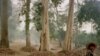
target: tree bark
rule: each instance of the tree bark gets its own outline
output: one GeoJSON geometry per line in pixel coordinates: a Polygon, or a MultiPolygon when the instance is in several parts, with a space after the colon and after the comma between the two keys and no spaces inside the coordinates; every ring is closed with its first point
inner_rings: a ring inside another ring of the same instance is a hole
{"type": "Polygon", "coordinates": [[[1,35],[0,48],[9,48],[9,44],[8,35],[8,0],[1,0],[2,5],[1,12],[1,19],[0,17],[1,21],[0,19],[1,23],[1,35]]]}
{"type": "Polygon", "coordinates": [[[30,16],[29,18],[30,6],[30,0],[26,0],[26,13],[25,14],[26,18],[25,23],[26,27],[25,25],[26,35],[26,47],[30,47],[31,45],[30,38],[30,34],[29,30],[30,18],[29,20],[30,16]]]}
{"type": "Polygon", "coordinates": [[[42,30],[40,40],[40,51],[48,51],[49,49],[49,25],[48,12],[48,0],[42,0],[43,11],[42,16],[43,16],[42,19],[42,30]]]}
{"type": "Polygon", "coordinates": [[[65,25],[67,25],[66,29],[67,27],[66,34],[64,42],[64,46],[65,44],[64,49],[66,51],[70,51],[72,49],[72,45],[71,47],[72,43],[73,31],[73,18],[74,6],[74,0],[69,0],[69,9],[68,13],[67,24],[65,25]]]}

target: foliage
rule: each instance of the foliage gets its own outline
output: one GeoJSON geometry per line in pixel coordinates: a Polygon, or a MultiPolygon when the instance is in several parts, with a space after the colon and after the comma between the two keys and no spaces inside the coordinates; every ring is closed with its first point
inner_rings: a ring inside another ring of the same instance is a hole
{"type": "Polygon", "coordinates": [[[62,0],[51,0],[55,7],[56,7],[64,1],[62,0]]]}
{"type": "Polygon", "coordinates": [[[21,8],[21,14],[20,12],[19,16],[25,15],[26,11],[26,4],[24,0],[21,0],[22,4],[23,4],[21,8]]]}
{"type": "Polygon", "coordinates": [[[34,11],[34,16],[33,21],[37,30],[37,31],[42,30],[42,19],[41,14],[42,16],[41,12],[42,14],[42,3],[40,2],[36,2],[34,5],[33,9],[34,11]]]}
{"type": "Polygon", "coordinates": [[[77,36],[75,36],[74,44],[75,42],[76,47],[80,47],[84,46],[89,43],[94,42],[95,43],[99,43],[97,41],[96,34],[91,33],[87,33],[83,31],[84,32],[80,32],[77,36]]]}
{"type": "Polygon", "coordinates": [[[61,41],[63,41],[65,36],[65,32],[62,28],[58,30],[56,35],[56,39],[57,38],[61,41]]]}
{"type": "Polygon", "coordinates": [[[66,22],[66,17],[64,13],[63,15],[59,15],[57,19],[58,20],[52,20],[55,18],[52,19],[50,18],[49,22],[50,34],[52,38],[57,38],[61,40],[65,39],[64,38],[65,32],[63,28],[64,27],[66,22]]]}
{"type": "Polygon", "coordinates": [[[79,9],[77,17],[80,24],[81,26],[82,24],[82,23],[87,21],[88,22],[94,21],[92,22],[96,24],[95,28],[97,31],[99,36],[100,32],[100,28],[99,30],[100,26],[100,18],[99,13],[100,15],[100,9],[99,11],[100,7],[100,6],[98,6],[100,3],[99,1],[93,0],[85,0],[84,3],[83,5],[82,3],[80,10],[79,9]]]}

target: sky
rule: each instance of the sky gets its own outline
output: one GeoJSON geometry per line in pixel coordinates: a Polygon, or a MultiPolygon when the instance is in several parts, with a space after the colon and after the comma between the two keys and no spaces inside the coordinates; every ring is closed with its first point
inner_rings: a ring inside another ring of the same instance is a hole
{"type": "Polygon", "coordinates": [[[88,33],[92,33],[90,32],[94,33],[94,31],[92,27],[93,27],[92,23],[86,23],[88,22],[82,24],[84,25],[81,27],[81,31],[86,31],[88,33]]]}
{"type": "MultiPolygon", "coordinates": [[[[91,23],[86,23],[84,24],[83,25],[81,29],[81,31],[87,31],[85,32],[90,33],[92,29],[91,26],[92,28],[91,23]]],[[[66,6],[67,4],[68,6],[69,0],[64,0],[64,1],[60,6],[59,8],[58,6],[58,10],[65,10],[66,6]]],[[[24,21],[20,24],[20,28],[18,29],[23,30],[25,27],[25,22],[24,21]]],[[[12,0],[13,5],[16,6],[18,5],[18,0],[12,0]]],[[[30,23],[30,30],[33,26],[33,23],[30,23]]],[[[79,0],[79,2],[82,2],[84,0],[79,0]]],[[[74,1],[77,2],[77,0],[74,1]]],[[[67,13],[67,12],[66,11],[66,13],[67,13]]],[[[23,17],[22,16],[22,18],[23,18],[23,17]]]]}

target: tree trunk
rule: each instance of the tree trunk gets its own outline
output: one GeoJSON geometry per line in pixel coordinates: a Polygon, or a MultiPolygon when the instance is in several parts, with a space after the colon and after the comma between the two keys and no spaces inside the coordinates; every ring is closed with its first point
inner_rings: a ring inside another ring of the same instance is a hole
{"type": "Polygon", "coordinates": [[[64,49],[66,51],[70,51],[72,49],[72,45],[71,47],[72,43],[73,31],[73,18],[74,6],[74,0],[69,0],[69,9],[67,21],[67,25],[66,29],[67,27],[66,34],[64,42],[64,46],[65,44],[64,49]]]}
{"type": "Polygon", "coordinates": [[[1,12],[1,19],[0,17],[1,21],[0,19],[1,23],[1,35],[0,48],[9,48],[9,44],[8,35],[8,0],[1,0],[2,5],[1,12]]]}
{"type": "Polygon", "coordinates": [[[30,19],[29,20],[30,16],[29,18],[30,6],[30,0],[26,0],[26,14],[25,12],[26,19],[25,24],[26,24],[25,28],[26,32],[26,47],[30,47],[31,46],[30,37],[29,27],[30,19]]]}
{"type": "Polygon", "coordinates": [[[48,51],[49,49],[49,24],[48,20],[49,22],[48,15],[48,0],[42,0],[43,11],[42,16],[43,16],[42,19],[43,19],[42,22],[42,30],[40,40],[40,51],[48,51]]]}

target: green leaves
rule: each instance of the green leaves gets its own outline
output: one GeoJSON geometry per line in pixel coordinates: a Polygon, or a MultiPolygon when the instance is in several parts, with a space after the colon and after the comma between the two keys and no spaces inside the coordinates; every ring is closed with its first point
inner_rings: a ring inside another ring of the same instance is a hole
{"type": "Polygon", "coordinates": [[[33,10],[35,11],[35,15],[38,14],[36,15],[41,15],[41,13],[43,10],[42,3],[40,2],[36,2],[34,5],[33,10]]]}
{"type": "Polygon", "coordinates": [[[87,0],[89,1],[86,0],[82,6],[81,4],[81,7],[79,11],[78,12],[78,13],[77,17],[80,24],[81,26],[83,22],[89,22],[94,21],[94,23],[98,25],[98,26],[94,28],[98,31],[100,31],[96,29],[100,28],[99,25],[100,27],[100,18],[99,14],[100,16],[100,12],[99,8],[100,6],[97,5],[100,4],[100,2],[95,0],[96,1],[92,0],[87,0]]]}
{"type": "Polygon", "coordinates": [[[41,2],[37,2],[33,5],[35,6],[32,8],[34,11],[34,16],[33,21],[35,25],[37,31],[42,30],[42,16],[41,18],[42,13],[41,15],[43,8],[42,7],[42,3],[41,2]]]}
{"type": "Polygon", "coordinates": [[[55,7],[56,7],[64,1],[62,0],[51,0],[55,7]]]}
{"type": "Polygon", "coordinates": [[[97,40],[99,39],[96,38],[96,34],[90,33],[87,34],[87,33],[83,31],[81,32],[76,36],[75,37],[74,43],[76,43],[76,47],[82,47],[83,45],[86,46],[86,44],[91,43],[91,42],[98,43],[97,40]],[[80,46],[77,46],[78,45],[80,46]]]}

